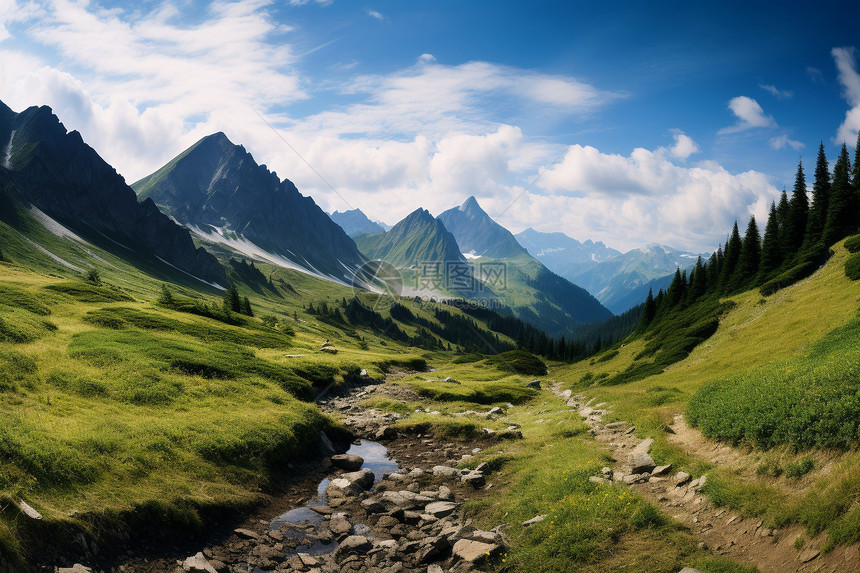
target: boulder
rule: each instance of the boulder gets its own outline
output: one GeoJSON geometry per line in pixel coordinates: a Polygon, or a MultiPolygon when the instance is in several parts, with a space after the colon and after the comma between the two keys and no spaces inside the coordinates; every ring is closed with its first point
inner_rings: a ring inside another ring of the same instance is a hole
{"type": "Polygon", "coordinates": [[[359,494],[363,491],[362,487],[356,483],[354,483],[348,479],[340,477],[342,478],[331,479],[325,491],[327,497],[331,500],[329,504],[334,504],[334,499],[347,497],[359,494]]]}
{"type": "Polygon", "coordinates": [[[60,567],[56,568],[57,573],[92,573],[92,569],[81,564],[77,563],[72,567],[64,568],[60,567]]]}
{"type": "Polygon", "coordinates": [[[669,473],[672,468],[672,463],[667,465],[657,466],[650,472],[652,476],[663,476],[669,473]]]}
{"type": "Polygon", "coordinates": [[[536,379],[527,383],[527,388],[538,389],[538,391],[541,387],[541,381],[536,379]]]}
{"type": "Polygon", "coordinates": [[[451,477],[451,478],[460,476],[460,469],[444,466],[439,465],[432,468],[433,475],[437,477],[451,477]]]}
{"type": "Polygon", "coordinates": [[[331,457],[332,464],[336,467],[349,471],[355,471],[360,469],[364,462],[364,459],[360,456],[348,454],[338,454],[331,457]]]}
{"type": "Polygon", "coordinates": [[[690,482],[692,478],[691,474],[681,471],[680,471],[675,475],[674,482],[676,486],[681,486],[686,484],[690,482]]]}
{"type": "Polygon", "coordinates": [[[42,515],[36,510],[24,501],[22,499],[19,503],[19,507],[24,514],[29,518],[37,520],[42,520],[42,515]]]}
{"type": "Polygon", "coordinates": [[[182,567],[185,572],[194,573],[217,573],[217,571],[210,563],[203,554],[202,552],[198,552],[196,555],[186,558],[182,564],[182,567]]]}

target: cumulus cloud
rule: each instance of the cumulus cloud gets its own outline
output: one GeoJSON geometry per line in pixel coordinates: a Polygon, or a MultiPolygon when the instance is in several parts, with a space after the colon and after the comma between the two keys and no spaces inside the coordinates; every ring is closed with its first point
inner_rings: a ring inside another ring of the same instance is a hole
{"type": "Polygon", "coordinates": [[[774,137],[769,140],[769,145],[774,149],[779,150],[787,147],[791,147],[796,150],[800,150],[806,146],[803,143],[789,138],[788,134],[784,134],[779,136],[774,137]]]}
{"type": "Polygon", "coordinates": [[[738,96],[731,99],[728,106],[738,120],[737,124],[719,130],[718,134],[725,134],[734,133],[757,127],[778,127],[772,116],[766,114],[760,105],[755,99],[745,96],[738,96]]]}
{"type": "MultiPolygon", "coordinates": [[[[733,174],[716,164],[705,161],[693,167],[683,167],[674,164],[662,153],[639,148],[633,150],[629,156],[603,153],[593,147],[574,145],[569,147],[563,160],[548,170],[536,185],[551,194],[547,197],[536,197],[532,191],[526,203],[531,201],[561,215],[565,225],[560,229],[585,239],[579,229],[595,229],[589,238],[604,240],[624,248],[656,242],[681,245],[699,250],[713,249],[719,241],[723,241],[734,220],[754,214],[766,219],[769,202],[778,198],[778,192],[765,175],[754,171],[733,174]]],[[[509,219],[523,226],[534,213],[519,206],[512,210],[509,219]]]]}
{"type": "Polygon", "coordinates": [[[673,135],[675,142],[668,150],[670,154],[674,157],[682,160],[686,160],[692,154],[700,152],[700,148],[693,139],[679,130],[675,130],[673,135]]]}
{"type": "Polygon", "coordinates": [[[759,84],[759,87],[770,93],[779,99],[789,99],[793,97],[794,93],[790,90],[781,90],[775,86],[766,84],[759,84]]]}
{"type": "Polygon", "coordinates": [[[833,48],[832,52],[838,71],[838,77],[843,89],[843,96],[851,107],[846,113],[845,119],[838,129],[836,138],[838,142],[854,143],[860,130],[860,76],[858,72],[854,48],[833,48]]]}

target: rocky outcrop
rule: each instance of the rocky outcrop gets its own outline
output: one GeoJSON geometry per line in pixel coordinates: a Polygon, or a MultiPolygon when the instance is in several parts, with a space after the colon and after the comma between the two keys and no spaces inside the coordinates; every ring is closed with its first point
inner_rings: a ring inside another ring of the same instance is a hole
{"type": "MultiPolygon", "coordinates": [[[[0,102],[0,139],[5,145],[3,152],[8,158],[5,164],[23,198],[63,224],[85,236],[102,235],[126,248],[154,261],[156,257],[181,270],[206,281],[227,285],[225,270],[209,252],[195,246],[188,231],[160,212],[152,201],[138,202],[135,194],[122,177],[85,142],[77,131],[69,132],[47,106],[33,107],[16,114],[0,102]]],[[[116,250],[121,257],[129,252],[121,248],[116,250]]]]}

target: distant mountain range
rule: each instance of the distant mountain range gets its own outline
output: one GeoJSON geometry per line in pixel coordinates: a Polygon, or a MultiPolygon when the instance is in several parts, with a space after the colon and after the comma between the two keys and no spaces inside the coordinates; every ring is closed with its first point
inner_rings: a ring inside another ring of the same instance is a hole
{"type": "Polygon", "coordinates": [[[620,251],[607,247],[604,243],[587,240],[582,243],[560,232],[545,233],[529,228],[515,235],[517,241],[532,255],[553,271],[570,280],[588,270],[603,261],[622,254],[620,251]]]}
{"type": "Polygon", "coordinates": [[[132,185],[140,200],[151,199],[168,214],[204,239],[229,245],[237,250],[279,262],[291,263],[302,269],[346,282],[351,281],[354,273],[365,261],[352,239],[317,206],[311,198],[301,195],[293,183],[286,179],[281,180],[264,165],[259,165],[242,146],[234,144],[221,132],[203,138],[157,171],[132,185]]]}
{"type": "Polygon", "coordinates": [[[355,237],[361,234],[372,234],[385,232],[387,229],[382,224],[370,220],[359,208],[341,212],[335,211],[330,216],[332,220],[336,223],[351,237],[355,237]]]}
{"type": "Polygon", "coordinates": [[[30,203],[55,220],[84,236],[113,242],[114,246],[177,268],[206,282],[226,285],[226,271],[213,256],[203,249],[195,246],[188,232],[161,212],[151,199],[138,203],[134,192],[120,175],[85,142],[77,131],[68,132],[49,107],[31,107],[17,114],[0,101],[0,141],[4,142],[2,150],[3,168],[9,172],[12,182],[23,200],[30,203]]]}
{"type": "MultiPolygon", "coordinates": [[[[590,292],[613,313],[620,314],[645,300],[650,288],[655,294],[661,289],[667,288],[677,268],[688,269],[695,265],[699,254],[655,244],[643,249],[634,249],[624,253],[608,247],[601,242],[586,241],[582,243],[562,233],[543,233],[530,228],[516,235],[517,240],[550,269],[590,292]]],[[[702,254],[704,259],[710,254],[702,254]]]]}

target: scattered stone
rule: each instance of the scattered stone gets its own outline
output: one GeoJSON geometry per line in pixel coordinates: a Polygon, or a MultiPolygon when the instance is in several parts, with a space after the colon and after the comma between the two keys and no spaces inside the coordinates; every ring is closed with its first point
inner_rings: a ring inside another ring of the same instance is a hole
{"type": "Polygon", "coordinates": [[[350,555],[357,555],[364,554],[372,548],[372,544],[368,538],[363,536],[352,535],[347,537],[341,541],[335,552],[335,556],[336,560],[340,561],[350,555]]]}
{"type": "Polygon", "coordinates": [[[466,474],[461,477],[461,482],[476,489],[482,488],[486,483],[485,477],[482,472],[473,471],[466,474]]]}
{"type": "Polygon", "coordinates": [[[239,538],[244,539],[249,539],[258,540],[260,536],[255,532],[251,530],[242,528],[238,528],[233,531],[239,538]]]}
{"type": "Polygon", "coordinates": [[[77,563],[71,567],[65,568],[60,567],[56,568],[57,573],[92,573],[92,569],[81,564],[77,563]]]}
{"type": "Polygon", "coordinates": [[[538,389],[538,391],[541,387],[541,381],[536,379],[527,383],[527,388],[538,389]]]}
{"type": "Polygon", "coordinates": [[[467,539],[461,539],[455,543],[452,551],[454,556],[474,565],[482,565],[487,559],[498,555],[503,549],[500,545],[494,544],[490,544],[467,539]]]}
{"type": "Polygon", "coordinates": [[[669,473],[672,468],[672,463],[667,465],[657,466],[650,472],[652,476],[663,476],[669,473]]]}
{"type": "Polygon", "coordinates": [[[650,472],[655,469],[656,464],[649,454],[641,450],[635,450],[630,455],[630,464],[632,467],[631,472],[635,474],[650,472]]]}
{"type": "Polygon", "coordinates": [[[456,477],[460,475],[460,470],[451,467],[438,465],[432,468],[433,475],[439,477],[437,476],[448,477],[456,477]]]}
{"type": "Polygon", "coordinates": [[[314,557],[307,553],[298,553],[297,555],[301,561],[304,566],[309,567],[316,567],[320,564],[318,560],[314,557]]]}
{"type": "Polygon", "coordinates": [[[546,515],[537,515],[537,516],[522,523],[522,527],[528,527],[535,524],[542,522],[546,517],[546,515]]]}
{"type": "Polygon", "coordinates": [[[206,558],[202,552],[198,552],[196,555],[186,558],[182,565],[183,571],[191,573],[217,573],[217,571],[206,558]]]}
{"type": "Polygon", "coordinates": [[[447,377],[441,381],[444,382],[454,384],[460,384],[460,382],[450,377],[447,377]]]}
{"type": "Polygon", "coordinates": [[[364,462],[364,459],[360,456],[348,454],[338,454],[330,457],[334,466],[349,471],[355,471],[360,469],[364,462]]]}
{"type": "Polygon", "coordinates": [[[365,468],[354,472],[345,473],[340,476],[340,479],[348,480],[350,484],[357,485],[363,489],[369,489],[373,484],[375,477],[373,471],[368,468],[365,468]]]}
{"type": "Polygon", "coordinates": [[[455,503],[447,501],[440,501],[431,503],[426,506],[424,512],[436,518],[442,518],[446,517],[455,511],[457,507],[455,503]]]}
{"type": "Polygon", "coordinates": [[[607,483],[607,479],[603,477],[595,476],[590,476],[589,478],[589,482],[597,484],[602,484],[607,483]]]}
{"type": "Polygon", "coordinates": [[[674,482],[676,486],[681,486],[686,484],[690,482],[693,477],[689,474],[680,470],[675,476],[674,482]]]}
{"type": "Polygon", "coordinates": [[[801,553],[799,557],[801,563],[807,563],[817,558],[820,554],[820,550],[810,548],[801,553]]]}
{"type": "Polygon", "coordinates": [[[42,520],[42,515],[32,507],[24,501],[22,499],[19,503],[19,507],[24,514],[29,518],[37,520],[42,520]]]}

